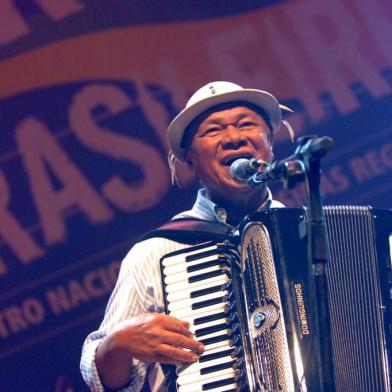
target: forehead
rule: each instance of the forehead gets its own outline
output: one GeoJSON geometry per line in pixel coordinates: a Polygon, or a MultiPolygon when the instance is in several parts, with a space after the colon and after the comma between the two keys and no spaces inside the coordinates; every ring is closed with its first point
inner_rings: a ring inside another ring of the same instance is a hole
{"type": "Polygon", "coordinates": [[[200,119],[197,125],[200,127],[201,125],[213,122],[222,122],[239,120],[245,117],[259,118],[263,121],[265,120],[254,110],[246,106],[233,106],[235,107],[223,108],[215,108],[215,110],[207,114],[200,119]]]}

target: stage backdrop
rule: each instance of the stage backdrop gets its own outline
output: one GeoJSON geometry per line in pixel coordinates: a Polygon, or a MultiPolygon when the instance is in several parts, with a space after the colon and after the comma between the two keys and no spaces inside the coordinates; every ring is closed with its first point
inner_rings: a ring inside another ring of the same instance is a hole
{"type": "MultiPolygon", "coordinates": [[[[81,345],[87,333],[98,326],[123,257],[138,237],[193,203],[195,187],[188,172],[182,171],[183,189],[171,188],[167,164],[166,126],[194,90],[209,81],[228,80],[250,87],[268,90],[296,112],[288,117],[298,136],[306,134],[330,135],[336,144],[323,161],[323,191],[326,204],[367,204],[386,208],[391,207],[392,178],[392,1],[384,0],[213,1],[111,0],[0,0],[0,363],[0,391],[86,391],[78,370],[81,345]]],[[[274,195],[289,207],[304,204],[302,189],[288,191],[273,183],[274,195]]],[[[283,130],[275,139],[276,158],[281,159],[291,154],[295,147],[283,130]]]]}

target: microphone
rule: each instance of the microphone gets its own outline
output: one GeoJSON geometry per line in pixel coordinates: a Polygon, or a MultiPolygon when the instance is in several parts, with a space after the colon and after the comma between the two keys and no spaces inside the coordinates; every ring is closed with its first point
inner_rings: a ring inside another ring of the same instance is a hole
{"type": "Polygon", "coordinates": [[[236,181],[240,183],[248,183],[249,179],[257,172],[260,166],[265,166],[266,168],[270,164],[260,159],[252,158],[253,159],[239,158],[233,162],[230,166],[230,174],[232,178],[236,181]]]}
{"type": "Polygon", "coordinates": [[[233,162],[230,167],[230,174],[233,179],[240,183],[246,183],[253,187],[257,187],[262,185],[266,182],[270,180],[286,181],[289,176],[294,176],[298,177],[303,175],[305,169],[301,160],[300,161],[293,156],[281,161],[275,161],[271,164],[260,159],[258,160],[254,158],[249,160],[247,159],[241,158],[233,162]],[[257,170],[260,166],[264,166],[266,169],[262,171],[257,170]]]}
{"type": "Polygon", "coordinates": [[[275,161],[271,163],[266,162],[261,159],[254,158],[250,159],[240,158],[234,161],[230,166],[230,174],[233,179],[239,183],[246,183],[254,188],[262,185],[269,180],[276,180],[284,182],[286,187],[290,189],[295,185],[296,181],[303,180],[307,171],[307,166],[306,161],[311,160],[319,160],[324,157],[333,144],[333,139],[329,137],[323,137],[311,136],[309,137],[303,137],[298,139],[300,144],[298,145],[294,154],[280,161],[275,161]],[[266,170],[258,170],[262,165],[266,170]]]}

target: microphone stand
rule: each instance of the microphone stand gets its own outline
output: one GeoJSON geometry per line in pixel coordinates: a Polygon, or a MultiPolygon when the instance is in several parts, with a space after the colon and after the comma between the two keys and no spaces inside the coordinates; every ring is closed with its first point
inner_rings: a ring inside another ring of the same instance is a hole
{"type": "Polygon", "coordinates": [[[308,267],[311,285],[311,296],[315,298],[316,322],[316,336],[318,336],[317,347],[319,385],[316,391],[325,392],[332,392],[336,391],[332,353],[332,339],[331,332],[327,275],[328,249],[328,242],[324,214],[322,207],[322,198],[320,192],[320,180],[321,176],[320,165],[320,160],[332,146],[333,140],[328,137],[305,136],[298,139],[299,144],[293,156],[274,164],[264,172],[257,173],[248,181],[253,187],[270,179],[277,179],[283,181],[285,188],[290,189],[294,187],[298,181],[305,181],[307,200],[307,216],[306,220],[308,240],[308,267]]]}

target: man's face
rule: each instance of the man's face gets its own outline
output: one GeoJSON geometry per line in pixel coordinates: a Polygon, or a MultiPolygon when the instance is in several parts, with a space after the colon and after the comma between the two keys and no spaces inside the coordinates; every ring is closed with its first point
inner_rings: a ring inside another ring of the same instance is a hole
{"type": "Polygon", "coordinates": [[[255,192],[246,184],[240,184],[231,178],[229,170],[232,162],[239,158],[260,158],[271,163],[273,158],[272,147],[270,139],[270,129],[261,115],[246,106],[235,106],[227,109],[219,109],[201,120],[196,129],[187,154],[187,159],[212,198],[219,199],[230,199],[248,195],[255,192]]]}

